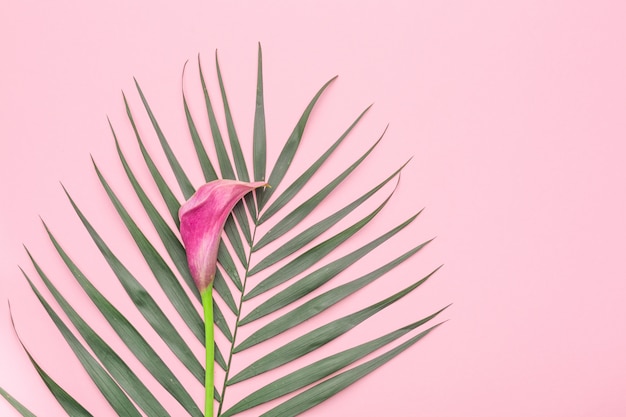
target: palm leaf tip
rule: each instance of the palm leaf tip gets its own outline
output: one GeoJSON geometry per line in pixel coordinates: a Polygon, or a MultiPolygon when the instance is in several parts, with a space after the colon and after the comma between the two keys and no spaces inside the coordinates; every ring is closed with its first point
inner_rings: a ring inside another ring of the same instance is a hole
{"type": "Polygon", "coordinates": [[[152,124],[154,130],[158,138],[162,148],[165,154],[171,169],[182,192],[187,200],[190,196],[194,194],[195,190],[185,172],[174,154],[172,149],[155,117],[151,108],[141,89],[137,80],[133,78],[141,100],[152,124]]]}
{"type": "Polygon", "coordinates": [[[265,111],[263,85],[262,47],[259,41],[258,48],[257,81],[256,102],[255,109],[253,135],[253,164],[254,176],[256,181],[265,181],[266,171],[266,154],[267,150],[266,137],[265,111]]]}
{"type": "Polygon", "coordinates": [[[442,324],[438,324],[430,328],[413,337],[397,347],[382,355],[367,362],[324,381],[303,392],[265,413],[260,417],[294,417],[315,406],[318,405],[364,377],[380,367],[409,348],[442,324]]]}
{"type": "MultiPolygon", "coordinates": [[[[356,279],[317,296],[265,325],[247,338],[233,349],[235,353],[246,349],[271,338],[319,314],[383,276],[394,268],[407,260],[426,246],[429,242],[425,242],[375,270],[356,279]]],[[[348,266],[357,259],[368,245],[357,251],[357,257],[352,254],[347,256],[348,265],[341,260],[334,271],[333,268],[325,269],[320,273],[314,273],[304,278],[268,300],[244,318],[246,323],[268,314],[301,299],[306,295],[312,292],[334,277],[338,272],[348,266]]]]}
{"type": "Polygon", "coordinates": [[[47,277],[36,263],[29,252],[27,252],[40,277],[56,301],[95,355],[102,364],[120,386],[138,406],[144,410],[148,416],[165,417],[168,415],[166,411],[153,395],[131,369],[113,349],[93,330],[62,295],[47,277]]]}
{"type": "Polygon", "coordinates": [[[189,108],[184,90],[184,73],[188,61],[184,65],[182,78],[183,84],[182,91],[183,105],[189,131],[204,177],[206,182],[212,181],[218,179],[217,174],[213,165],[209,158],[201,138],[199,134],[189,108]]]}
{"type": "Polygon", "coordinates": [[[234,171],[219,128],[211,100],[205,80],[202,67],[200,55],[198,57],[198,68],[207,114],[209,120],[209,124],[213,140],[213,144],[215,149],[222,178],[227,179],[235,179],[234,171]]]}
{"type": "MultiPolygon", "coordinates": [[[[61,406],[69,415],[78,417],[82,416],[89,417],[93,416],[89,412],[49,376],[37,362],[26,347],[19,335],[19,334],[15,325],[13,314],[9,303],[9,311],[12,327],[17,338],[24,351],[27,355],[31,363],[47,387],[61,406]]],[[[36,416],[26,409],[19,403],[15,404],[7,398],[12,405],[25,417],[36,416]]],[[[2,390],[0,387],[0,394],[2,390]]]]}
{"type": "MultiPolygon", "coordinates": [[[[283,218],[278,224],[273,227],[253,246],[252,251],[256,251],[277,239],[286,233],[301,222],[305,218],[349,176],[373,151],[378,146],[384,135],[384,131],[377,141],[358,159],[332,181],[321,189],[314,195],[283,218]]],[[[272,209],[273,205],[268,208],[268,212],[272,209]]],[[[281,200],[277,199],[276,204],[281,200]]]]}
{"type": "MultiPolygon", "coordinates": [[[[151,326],[186,367],[199,381],[203,381],[204,373],[202,367],[187,344],[182,338],[178,331],[156,303],[154,299],[119,260],[91,225],[67,192],[66,192],[71,204],[87,231],[119,281],[137,308],[151,326]]],[[[175,388],[172,392],[180,392],[178,399],[187,409],[194,410],[195,406],[186,392],[175,388]]],[[[171,375],[169,379],[177,383],[169,369],[162,368],[171,375]]],[[[105,316],[110,323],[113,319],[105,316]]]]}
{"type": "MultiPolygon", "coordinates": [[[[257,223],[258,225],[262,224],[294,198],[326,161],[343,142],[354,128],[369,110],[368,106],[356,119],[331,147],[325,152],[284,191],[276,199],[268,208],[264,210],[257,223]]],[[[257,250],[262,243],[260,241],[252,250],[257,250]]]]}
{"type": "MultiPolygon", "coordinates": [[[[336,75],[323,85],[310,102],[294,128],[290,136],[287,140],[270,174],[268,182],[272,187],[278,187],[285,175],[295,155],[300,143],[310,115],[315,105],[323,93],[328,87],[337,77],[336,75]]],[[[268,188],[259,197],[258,206],[260,212],[274,192],[275,188],[268,188]]]]}
{"type": "Polygon", "coordinates": [[[441,268],[437,268],[422,279],[398,292],[372,305],[317,328],[271,352],[247,367],[230,379],[227,384],[232,385],[274,369],[305,355],[337,338],[372,316],[403,298],[419,287],[441,268]]]}
{"type": "Polygon", "coordinates": [[[415,329],[430,321],[447,308],[446,307],[425,318],[373,340],[343,351],[325,358],[291,373],[256,391],[245,398],[225,412],[221,417],[226,417],[238,413],[283,396],[317,382],[354,363],[381,348],[391,343],[415,329]]]}
{"type": "MultiPolygon", "coordinates": [[[[82,344],[54,311],[49,304],[34,285],[28,276],[24,274],[31,288],[48,314],[71,348],[92,380],[113,409],[120,415],[141,417],[140,413],[127,396],[113,379],[95,359],[82,344]]],[[[44,274],[35,262],[35,266],[39,274],[44,274]]],[[[57,400],[65,409],[65,406],[57,396],[57,400]]]]}
{"type": "MultiPolygon", "coordinates": [[[[304,277],[286,289],[271,297],[256,308],[241,320],[239,324],[244,325],[280,309],[312,292],[351,266],[405,228],[417,218],[418,213],[388,232],[358,249],[332,262],[304,277]]],[[[380,277],[383,273],[389,271],[385,267],[392,264],[388,264],[384,267],[379,269],[368,275],[372,277],[380,277]]],[[[430,242],[425,242],[414,249],[413,254],[425,246],[430,242]]],[[[245,340],[235,351],[241,350],[246,343],[245,340]]],[[[301,311],[302,306],[294,311],[301,311]]],[[[280,322],[285,317],[275,320],[280,322]]],[[[294,320],[294,325],[298,322],[294,320]]],[[[403,260],[408,259],[406,256],[403,260]]],[[[287,313],[286,316],[292,315],[287,313]]]]}
{"type": "Polygon", "coordinates": [[[225,87],[222,74],[219,63],[218,56],[216,51],[215,61],[218,80],[222,99],[230,145],[233,158],[235,162],[235,166],[239,180],[242,181],[249,182],[249,176],[246,164],[235,127],[226,93],[225,87]]]}
{"type": "Polygon", "coordinates": [[[397,175],[398,175],[408,162],[406,163],[380,183],[363,195],[349,204],[322,220],[309,227],[309,228],[290,240],[260,261],[247,273],[249,277],[274,264],[301,249],[307,244],[339,222],[375,194],[397,175]]]}

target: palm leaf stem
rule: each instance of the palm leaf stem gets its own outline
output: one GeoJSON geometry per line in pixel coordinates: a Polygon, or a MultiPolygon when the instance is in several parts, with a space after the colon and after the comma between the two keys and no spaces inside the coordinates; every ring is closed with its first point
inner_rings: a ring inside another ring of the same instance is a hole
{"type": "MultiPolygon", "coordinates": [[[[227,365],[222,385],[222,389],[220,396],[221,400],[218,407],[217,416],[220,417],[226,392],[228,378],[230,373],[233,356],[238,331],[240,327],[239,322],[241,315],[242,307],[244,300],[244,294],[248,277],[248,272],[252,251],[250,251],[248,255],[248,261],[245,265],[245,272],[242,285],[242,289],[240,293],[240,297],[235,320],[235,324],[228,358],[227,365]]],[[[257,226],[256,220],[252,232],[252,243],[255,240],[257,226]]]]}

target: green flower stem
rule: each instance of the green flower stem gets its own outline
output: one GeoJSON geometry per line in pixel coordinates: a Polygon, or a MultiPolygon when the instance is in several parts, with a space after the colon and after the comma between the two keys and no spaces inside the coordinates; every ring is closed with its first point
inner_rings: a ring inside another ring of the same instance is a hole
{"type": "Polygon", "coordinates": [[[205,341],[206,357],[205,380],[205,417],[213,417],[214,393],[214,335],[213,302],[212,293],[213,287],[212,283],[201,293],[205,322],[205,341]]]}

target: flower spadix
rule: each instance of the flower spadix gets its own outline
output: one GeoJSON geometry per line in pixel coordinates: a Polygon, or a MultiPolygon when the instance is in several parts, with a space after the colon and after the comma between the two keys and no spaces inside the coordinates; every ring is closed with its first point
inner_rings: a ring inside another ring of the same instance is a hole
{"type": "Polygon", "coordinates": [[[263,182],[255,182],[251,183],[232,180],[215,180],[200,187],[192,197],[180,207],[179,213],[181,238],[185,247],[190,272],[201,294],[213,283],[216,270],[218,248],[223,228],[229,214],[240,199],[249,192],[257,188],[268,185],[263,182]]]}

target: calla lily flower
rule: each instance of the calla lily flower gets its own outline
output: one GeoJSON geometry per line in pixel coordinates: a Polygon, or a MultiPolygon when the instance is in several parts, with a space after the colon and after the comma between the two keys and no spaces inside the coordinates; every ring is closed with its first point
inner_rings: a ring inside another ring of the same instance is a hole
{"type": "Polygon", "coordinates": [[[228,216],[236,204],[246,193],[268,184],[264,182],[256,182],[250,183],[231,180],[215,180],[200,187],[190,199],[182,205],[179,211],[180,227],[181,236],[186,250],[189,270],[201,294],[211,285],[215,276],[219,243],[223,228],[228,216]]]}
{"type": "Polygon", "coordinates": [[[189,269],[193,279],[201,295],[205,320],[205,347],[206,357],[205,380],[205,417],[213,417],[214,369],[214,347],[213,306],[212,291],[217,265],[217,254],[223,227],[230,213],[239,200],[250,191],[269,184],[262,182],[256,182],[250,183],[231,180],[215,180],[200,187],[196,192],[179,210],[180,232],[186,251],[189,269]]]}

